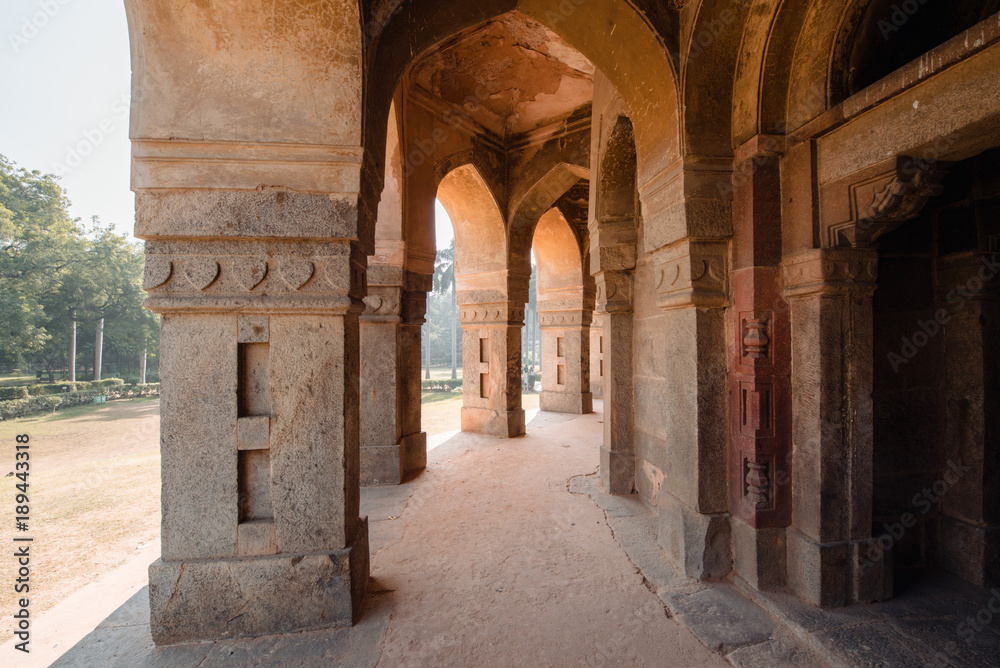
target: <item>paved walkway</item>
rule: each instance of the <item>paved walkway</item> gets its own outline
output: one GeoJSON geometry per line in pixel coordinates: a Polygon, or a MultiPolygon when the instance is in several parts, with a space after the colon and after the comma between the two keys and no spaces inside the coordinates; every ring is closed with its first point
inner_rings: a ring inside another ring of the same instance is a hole
{"type": "Polygon", "coordinates": [[[596,478],[602,415],[572,416],[532,412],[525,438],[506,440],[456,433],[430,451],[427,471],[405,485],[362,490],[362,512],[368,515],[373,553],[370,591],[361,622],[352,628],[254,639],[154,648],[149,635],[147,594],[145,587],[52,665],[117,667],[308,666],[729,666],[856,666],[997,665],[994,634],[990,629],[941,653],[965,611],[983,610],[991,593],[947,579],[931,581],[931,591],[906,595],[886,604],[819,612],[787,594],[759,595],[729,583],[705,584],[684,579],[670,566],[656,543],[656,519],[636,497],[614,497],[602,493],[596,478]]]}

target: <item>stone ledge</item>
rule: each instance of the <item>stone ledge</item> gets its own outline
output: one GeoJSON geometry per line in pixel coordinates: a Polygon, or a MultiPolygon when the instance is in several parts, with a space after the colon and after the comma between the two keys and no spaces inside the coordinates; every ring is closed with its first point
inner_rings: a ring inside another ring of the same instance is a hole
{"type": "Polygon", "coordinates": [[[264,557],[168,562],[158,559],[149,567],[151,624],[153,638],[157,645],[246,637],[350,626],[359,618],[369,573],[368,528],[367,517],[359,520],[353,546],[330,552],[297,555],[282,554],[264,557]]]}

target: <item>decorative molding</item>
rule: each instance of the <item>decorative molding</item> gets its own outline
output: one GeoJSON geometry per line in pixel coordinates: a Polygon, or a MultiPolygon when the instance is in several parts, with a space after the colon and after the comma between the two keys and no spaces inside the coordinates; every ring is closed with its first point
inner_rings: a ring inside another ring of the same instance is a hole
{"type": "Polygon", "coordinates": [[[525,310],[523,304],[511,303],[497,303],[495,304],[469,305],[460,305],[460,321],[463,327],[482,325],[496,325],[523,326],[525,310]]]}
{"type": "Polygon", "coordinates": [[[600,313],[626,313],[632,311],[633,289],[633,277],[631,272],[605,271],[595,275],[596,289],[596,310],[600,313]]]}
{"type": "Polygon", "coordinates": [[[183,273],[190,285],[200,291],[204,291],[214,283],[219,276],[220,272],[220,267],[218,262],[214,259],[199,257],[193,257],[183,264],[183,273]]]}
{"type": "Polygon", "coordinates": [[[288,286],[293,290],[300,290],[312,278],[315,273],[315,265],[310,261],[297,258],[284,258],[279,261],[278,266],[281,277],[288,286]]]}
{"type": "Polygon", "coordinates": [[[251,259],[244,262],[237,262],[233,264],[233,272],[237,282],[247,291],[252,291],[266,278],[268,271],[268,265],[266,261],[262,259],[251,259]]]}
{"type": "Polygon", "coordinates": [[[719,240],[687,240],[655,252],[655,285],[658,305],[665,310],[690,307],[724,308],[728,303],[728,242],[719,240]]]}
{"type": "Polygon", "coordinates": [[[166,139],[132,139],[134,189],[210,188],[240,190],[255,190],[262,187],[280,187],[302,192],[352,195],[356,197],[360,187],[360,176],[363,148],[359,146],[342,146],[284,143],[166,139]]]}
{"type": "Polygon", "coordinates": [[[741,341],[742,351],[742,357],[756,360],[769,358],[769,351],[770,339],[768,335],[768,327],[770,318],[770,314],[762,315],[753,314],[742,318],[742,337],[741,341]]]}
{"type": "Polygon", "coordinates": [[[169,259],[159,256],[147,256],[144,271],[143,289],[147,291],[161,287],[171,279],[173,272],[173,264],[169,259]]]}
{"type": "Polygon", "coordinates": [[[782,265],[785,295],[792,298],[814,295],[847,295],[870,296],[874,293],[877,274],[877,252],[873,250],[851,249],[812,249],[786,258],[782,265]]]}
{"type": "Polygon", "coordinates": [[[366,308],[363,314],[364,318],[383,318],[388,317],[394,319],[399,317],[401,312],[401,288],[381,288],[371,287],[367,296],[363,299],[366,308]]]}
{"type": "Polygon", "coordinates": [[[150,293],[146,306],[157,312],[227,312],[262,313],[285,312],[346,313],[359,310],[367,288],[364,256],[336,245],[294,246],[308,257],[279,255],[286,245],[229,242],[196,244],[199,254],[185,252],[193,246],[186,242],[149,242],[147,246],[143,288],[150,293]]]}
{"type": "Polygon", "coordinates": [[[917,217],[929,199],[943,192],[942,183],[952,164],[940,161],[927,163],[913,157],[901,156],[893,160],[862,172],[859,180],[852,183],[850,177],[827,188],[829,197],[845,197],[837,192],[845,188],[849,204],[849,220],[827,225],[823,232],[823,245],[830,248],[867,247],[885,234],[897,228],[906,221],[917,217]]]}
{"type": "Polygon", "coordinates": [[[771,489],[771,482],[770,478],[772,466],[771,458],[767,456],[745,454],[743,461],[743,474],[744,489],[743,502],[754,511],[767,510],[773,508],[771,489]]]}
{"type": "Polygon", "coordinates": [[[592,312],[579,310],[563,311],[540,311],[538,312],[539,322],[539,326],[543,328],[580,328],[590,326],[592,319],[592,312]]]}

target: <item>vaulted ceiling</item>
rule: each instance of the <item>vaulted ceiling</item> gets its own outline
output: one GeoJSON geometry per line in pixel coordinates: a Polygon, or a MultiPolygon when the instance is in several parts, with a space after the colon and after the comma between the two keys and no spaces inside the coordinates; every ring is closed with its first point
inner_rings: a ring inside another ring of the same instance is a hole
{"type": "Polygon", "coordinates": [[[518,12],[511,12],[452,38],[418,61],[410,74],[410,81],[426,93],[463,108],[470,118],[492,133],[503,138],[525,133],[566,117],[592,100],[594,65],[547,28],[518,12]]]}

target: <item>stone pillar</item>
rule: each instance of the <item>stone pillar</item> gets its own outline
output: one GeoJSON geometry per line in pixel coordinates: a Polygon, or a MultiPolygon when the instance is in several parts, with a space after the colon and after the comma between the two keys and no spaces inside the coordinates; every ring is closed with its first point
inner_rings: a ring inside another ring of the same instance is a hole
{"type": "Polygon", "coordinates": [[[944,398],[943,470],[942,479],[948,487],[932,490],[941,493],[940,560],[945,569],[981,587],[993,587],[1000,583],[1000,447],[996,446],[1000,438],[1000,353],[997,343],[1000,338],[1000,270],[996,256],[975,253],[938,260],[938,310],[948,318],[943,327],[944,345],[942,394],[944,398]]]}
{"type": "Polygon", "coordinates": [[[603,271],[595,275],[597,290],[596,305],[603,321],[604,355],[604,438],[600,453],[600,474],[603,487],[613,494],[630,494],[634,488],[634,465],[632,373],[632,304],[633,274],[629,271],[603,271]]]}
{"type": "Polygon", "coordinates": [[[812,249],[784,258],[783,267],[785,294],[790,306],[792,418],[792,522],[787,531],[787,574],[789,587],[810,604],[826,607],[881,600],[891,596],[892,579],[891,564],[871,540],[872,498],[873,407],[872,402],[872,297],[875,287],[878,254],[871,250],[834,249],[812,249]]]}
{"type": "Polygon", "coordinates": [[[604,346],[603,337],[603,316],[595,313],[589,330],[590,342],[590,384],[592,397],[596,399],[603,399],[603,382],[604,378],[603,363],[604,346]]]}
{"type": "Polygon", "coordinates": [[[733,565],[736,573],[757,590],[775,589],[786,585],[785,530],[790,520],[791,505],[790,452],[791,430],[790,359],[787,304],[781,296],[781,246],[781,202],[778,154],[767,148],[766,138],[758,138],[737,153],[740,157],[733,176],[734,192],[733,306],[728,316],[729,463],[729,507],[732,514],[733,565]]]}
{"type": "Polygon", "coordinates": [[[503,438],[519,436],[525,434],[525,415],[521,403],[521,334],[525,311],[523,302],[502,302],[486,304],[459,304],[463,335],[463,405],[461,413],[461,431],[492,435],[503,438]]]}
{"type": "Polygon", "coordinates": [[[653,257],[657,302],[665,316],[666,377],[670,386],[664,403],[668,459],[672,465],[658,499],[659,517],[658,540],[674,563],[690,577],[705,580],[724,577],[731,569],[730,527],[726,486],[726,339],[725,312],[728,286],[729,244],[727,240],[683,239],[656,251],[653,257]]]}
{"type": "Polygon", "coordinates": [[[368,520],[359,518],[359,316],[365,291],[366,254],[339,234],[317,242],[308,227],[319,220],[325,229],[345,218],[345,202],[325,195],[264,191],[146,191],[137,193],[137,233],[147,239],[144,287],[150,294],[146,306],[161,315],[161,405],[162,555],[150,568],[151,631],[156,644],[263,635],[349,625],[358,617],[368,577],[368,520]],[[231,214],[264,231],[291,230],[313,239],[266,238],[249,230],[246,238],[191,240],[206,229],[212,211],[225,218],[231,214]]]}
{"type": "Polygon", "coordinates": [[[590,413],[594,410],[590,388],[590,311],[544,311],[539,308],[542,351],[542,391],[539,398],[540,409],[544,411],[578,414],[590,413]]]}

